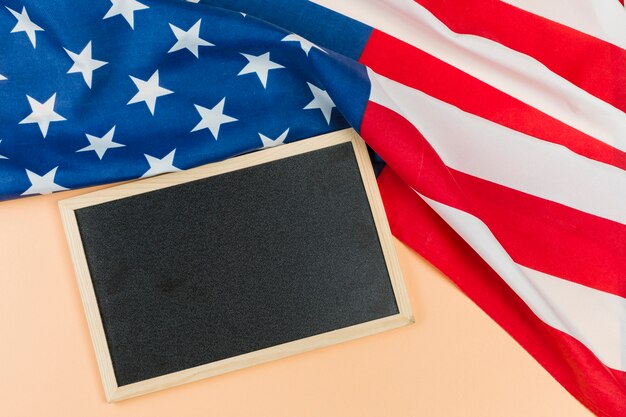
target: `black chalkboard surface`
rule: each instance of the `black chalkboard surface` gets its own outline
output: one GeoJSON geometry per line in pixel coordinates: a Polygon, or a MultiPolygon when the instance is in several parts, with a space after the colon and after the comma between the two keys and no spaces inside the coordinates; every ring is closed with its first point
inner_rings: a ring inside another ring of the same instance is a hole
{"type": "MultiPolygon", "coordinates": [[[[256,352],[388,318],[404,318],[393,327],[410,321],[410,311],[400,311],[397,290],[402,280],[391,280],[388,249],[383,246],[357,156],[354,134],[333,145],[275,159],[271,154],[266,162],[222,173],[78,208],[72,210],[103,332],[117,390],[151,380],[248,354],[251,358],[256,352]]],[[[240,157],[253,161],[278,148],[240,157]]]]}

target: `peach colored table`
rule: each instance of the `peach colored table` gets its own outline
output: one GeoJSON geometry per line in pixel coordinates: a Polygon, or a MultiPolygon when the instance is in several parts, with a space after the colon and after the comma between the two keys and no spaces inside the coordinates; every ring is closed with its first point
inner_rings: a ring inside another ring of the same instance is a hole
{"type": "Polygon", "coordinates": [[[58,200],[85,192],[79,191],[0,203],[0,417],[175,417],[198,416],[231,417],[358,417],[475,416],[479,417],[586,416],[592,415],[550,377],[538,364],[438,271],[401,244],[397,245],[416,318],[414,325],[382,334],[297,356],[115,404],[105,402],[82,308],[56,204],[58,200]]]}

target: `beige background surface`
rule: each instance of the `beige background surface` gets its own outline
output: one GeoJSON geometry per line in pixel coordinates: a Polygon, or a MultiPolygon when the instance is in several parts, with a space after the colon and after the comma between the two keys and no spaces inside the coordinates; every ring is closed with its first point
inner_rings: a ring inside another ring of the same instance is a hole
{"type": "Polygon", "coordinates": [[[86,190],[0,203],[0,417],[96,417],[100,416],[159,417],[213,416],[218,417],[367,417],[464,416],[471,417],[588,416],[592,415],[550,377],[538,364],[438,271],[401,244],[397,246],[416,318],[414,325],[389,332],[114,404],[105,402],[56,202],[86,190]]]}

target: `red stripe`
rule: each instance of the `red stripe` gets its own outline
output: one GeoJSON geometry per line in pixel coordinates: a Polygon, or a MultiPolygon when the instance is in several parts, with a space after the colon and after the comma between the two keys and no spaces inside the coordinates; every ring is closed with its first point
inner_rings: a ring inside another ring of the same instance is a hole
{"type": "Polygon", "coordinates": [[[530,268],[600,290],[621,296],[626,298],[626,282],[623,278],[626,270],[626,226],[512,189],[457,171],[451,171],[459,187],[472,197],[476,212],[472,213],[486,224],[515,262],[530,268]]]}
{"type": "Polygon", "coordinates": [[[626,268],[626,226],[469,175],[447,167],[427,141],[415,127],[400,115],[371,101],[366,108],[360,132],[371,147],[411,186],[425,196],[478,217],[484,222],[509,254],[516,262],[530,268],[626,298],[626,283],[623,279],[626,268]]]}
{"type": "Polygon", "coordinates": [[[490,39],[534,58],[542,63],[552,71],[593,95],[611,104],[622,111],[626,111],[626,50],[610,43],[498,0],[461,0],[453,2],[442,0],[416,0],[450,28],[454,32],[479,36],[490,39]]]}
{"type": "Polygon", "coordinates": [[[626,153],[612,147],[561,122],[440,60],[410,45],[379,31],[374,30],[359,61],[379,74],[414,88],[457,107],[465,111],[526,134],[543,140],[562,145],[583,156],[621,168],[626,170],[626,153]]]}
{"type": "Polygon", "coordinates": [[[549,373],[573,395],[592,411],[601,416],[626,416],[626,373],[607,368],[580,342],[542,322],[506,284],[473,250],[387,166],[379,178],[379,185],[393,234],[426,258],[452,280],[484,311],[489,315],[540,363],[549,373]]]}

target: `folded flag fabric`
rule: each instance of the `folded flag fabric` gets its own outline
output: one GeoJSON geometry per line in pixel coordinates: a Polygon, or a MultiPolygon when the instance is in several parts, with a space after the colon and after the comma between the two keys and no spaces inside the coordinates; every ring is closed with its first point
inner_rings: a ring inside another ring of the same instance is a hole
{"type": "Polygon", "coordinates": [[[0,82],[0,153],[4,158],[0,170],[0,193],[6,198],[77,188],[88,185],[142,177],[191,167],[297,138],[312,136],[348,126],[344,118],[335,110],[298,43],[281,41],[287,34],[259,21],[247,19],[240,14],[174,1],[148,2],[103,0],[95,2],[48,1],[44,2],[7,2],[0,12],[0,73],[5,79],[0,82]]]}
{"type": "Polygon", "coordinates": [[[361,7],[376,11],[379,29],[308,1],[203,0],[199,3],[161,0],[97,0],[90,2],[7,0],[0,16],[0,196],[4,199],[160,174],[351,126],[386,163],[378,180],[394,234],[438,267],[542,364],[567,390],[598,415],[626,416],[626,119],[626,16],[620,3],[576,1],[603,18],[584,28],[546,16],[496,0],[465,0],[452,3],[439,0],[362,0],[361,7]]]}

